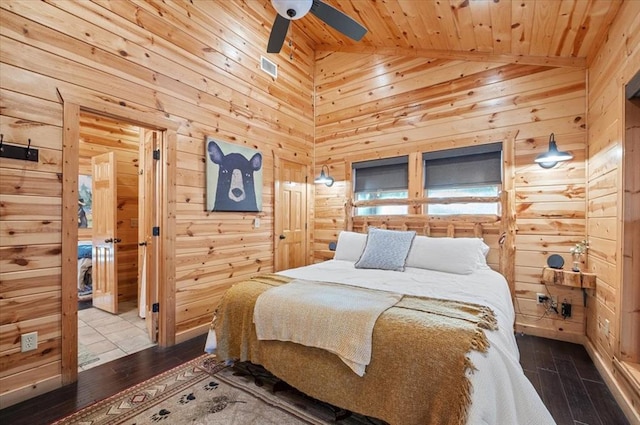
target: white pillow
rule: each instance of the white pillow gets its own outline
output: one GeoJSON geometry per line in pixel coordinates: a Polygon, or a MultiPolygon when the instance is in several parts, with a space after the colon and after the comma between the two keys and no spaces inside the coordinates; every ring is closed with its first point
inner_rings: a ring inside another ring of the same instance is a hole
{"type": "Polygon", "coordinates": [[[458,274],[470,274],[480,268],[486,268],[486,256],[489,251],[489,247],[479,238],[452,238],[446,237],[440,238],[421,236],[416,236],[406,261],[406,266],[411,267],[427,269],[458,274]]]}
{"type": "Polygon", "coordinates": [[[404,271],[407,257],[416,233],[415,231],[399,231],[380,229],[371,227],[369,229],[364,250],[361,257],[355,264],[355,268],[388,270],[399,271],[404,271]]]}
{"type": "Polygon", "coordinates": [[[335,252],[334,257],[335,260],[341,260],[350,261],[355,263],[361,256],[365,246],[367,238],[367,234],[347,231],[341,231],[338,237],[338,241],[335,252]]]}

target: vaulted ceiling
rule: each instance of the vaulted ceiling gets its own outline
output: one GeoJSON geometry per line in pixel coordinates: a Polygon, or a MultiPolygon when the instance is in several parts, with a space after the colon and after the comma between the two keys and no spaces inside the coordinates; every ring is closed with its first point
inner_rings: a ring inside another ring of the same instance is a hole
{"type": "MultiPolygon", "coordinates": [[[[434,57],[447,57],[455,59],[487,59],[555,65],[584,66],[592,59],[620,7],[622,0],[323,0],[327,3],[348,14],[366,27],[369,31],[360,42],[353,41],[309,14],[294,22],[289,31],[296,36],[306,36],[316,51],[339,51],[434,57]]],[[[272,17],[271,22],[265,22],[265,28],[270,29],[276,14],[269,0],[260,0],[265,19],[272,17]]],[[[245,0],[249,4],[256,0],[245,0]]]]}

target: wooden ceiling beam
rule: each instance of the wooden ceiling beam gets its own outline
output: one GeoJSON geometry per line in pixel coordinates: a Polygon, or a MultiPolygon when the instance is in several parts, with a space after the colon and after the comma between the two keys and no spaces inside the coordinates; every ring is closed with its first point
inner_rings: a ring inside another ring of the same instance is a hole
{"type": "Polygon", "coordinates": [[[462,52],[448,51],[433,49],[416,49],[376,47],[360,45],[322,44],[315,45],[315,52],[334,52],[369,54],[393,56],[423,57],[433,59],[445,59],[490,62],[507,63],[513,63],[533,65],[542,65],[558,67],[579,68],[586,68],[586,59],[581,57],[555,57],[501,54],[495,54],[479,52],[462,52]]]}

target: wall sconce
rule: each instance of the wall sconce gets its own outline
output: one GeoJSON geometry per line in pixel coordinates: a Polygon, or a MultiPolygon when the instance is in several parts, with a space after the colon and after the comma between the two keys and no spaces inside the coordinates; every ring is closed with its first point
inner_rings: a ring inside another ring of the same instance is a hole
{"type": "Polygon", "coordinates": [[[319,177],[317,177],[314,181],[314,183],[319,184],[325,183],[324,184],[329,187],[330,187],[334,184],[334,180],[329,174],[329,170],[327,165],[323,165],[321,169],[321,173],[319,177]],[[326,175],[324,171],[326,167],[327,172],[326,175]]]}
{"type": "Polygon", "coordinates": [[[559,162],[570,160],[573,158],[573,155],[567,152],[558,151],[555,139],[554,138],[554,133],[551,133],[549,140],[549,150],[546,152],[539,155],[535,158],[535,162],[539,164],[543,168],[547,169],[552,168],[559,162]]]}

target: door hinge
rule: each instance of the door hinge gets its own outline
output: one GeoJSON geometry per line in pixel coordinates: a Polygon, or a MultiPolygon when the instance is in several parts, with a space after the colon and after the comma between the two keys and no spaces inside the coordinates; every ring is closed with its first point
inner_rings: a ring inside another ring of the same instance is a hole
{"type": "Polygon", "coordinates": [[[160,160],[160,150],[158,149],[153,151],[153,159],[156,160],[160,160]]]}
{"type": "Polygon", "coordinates": [[[160,227],[158,226],[154,226],[152,229],[152,235],[155,236],[159,236],[160,234],[160,227]]]}
{"type": "Polygon", "coordinates": [[[159,311],[159,303],[156,303],[152,304],[152,313],[158,313],[159,311]]]}

